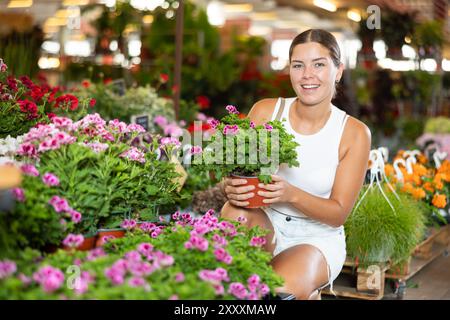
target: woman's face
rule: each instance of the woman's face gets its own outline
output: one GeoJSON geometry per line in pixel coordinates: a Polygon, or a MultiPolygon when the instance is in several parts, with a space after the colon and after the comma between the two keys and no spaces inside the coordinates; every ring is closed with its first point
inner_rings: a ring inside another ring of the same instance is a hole
{"type": "Polygon", "coordinates": [[[309,42],[307,43],[299,44],[295,46],[292,54],[290,66],[290,77],[292,85],[301,103],[308,106],[313,106],[327,100],[331,101],[335,89],[335,82],[341,78],[343,70],[343,65],[336,67],[331,58],[328,49],[316,42],[309,42]]]}

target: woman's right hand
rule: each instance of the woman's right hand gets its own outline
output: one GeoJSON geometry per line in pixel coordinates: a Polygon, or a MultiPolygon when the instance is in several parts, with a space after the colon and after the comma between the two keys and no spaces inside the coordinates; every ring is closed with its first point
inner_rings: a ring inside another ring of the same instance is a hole
{"type": "Polygon", "coordinates": [[[226,178],[224,182],[224,191],[230,203],[236,206],[241,207],[246,207],[249,203],[247,200],[253,197],[255,193],[250,191],[255,190],[255,186],[251,185],[247,186],[241,186],[246,184],[248,180],[237,178],[226,178]]]}

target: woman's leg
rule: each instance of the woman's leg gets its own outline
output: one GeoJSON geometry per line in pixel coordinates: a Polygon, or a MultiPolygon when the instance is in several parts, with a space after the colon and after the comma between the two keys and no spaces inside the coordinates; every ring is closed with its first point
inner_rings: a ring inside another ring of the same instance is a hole
{"type": "Polygon", "coordinates": [[[264,229],[269,230],[269,232],[266,236],[266,244],[264,249],[270,253],[272,253],[275,247],[275,246],[272,242],[274,232],[273,227],[269,219],[264,211],[260,209],[249,209],[232,205],[228,200],[222,208],[220,216],[225,219],[236,221],[240,217],[246,218],[246,222],[244,224],[246,227],[251,228],[257,226],[264,229]]]}
{"type": "Polygon", "coordinates": [[[284,286],[276,290],[279,292],[285,292],[292,293],[297,299],[304,300],[318,298],[318,288],[328,283],[328,265],[321,251],[315,247],[311,245],[304,244],[295,246],[283,251],[272,259],[271,263],[276,273],[280,275],[285,281],[284,286]]]}

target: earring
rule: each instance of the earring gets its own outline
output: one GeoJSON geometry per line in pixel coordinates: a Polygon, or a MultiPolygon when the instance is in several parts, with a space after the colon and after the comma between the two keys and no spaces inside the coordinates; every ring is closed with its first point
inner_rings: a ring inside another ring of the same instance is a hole
{"type": "Polygon", "coordinates": [[[339,82],[339,80],[336,80],[335,83],[338,84],[339,82]]]}

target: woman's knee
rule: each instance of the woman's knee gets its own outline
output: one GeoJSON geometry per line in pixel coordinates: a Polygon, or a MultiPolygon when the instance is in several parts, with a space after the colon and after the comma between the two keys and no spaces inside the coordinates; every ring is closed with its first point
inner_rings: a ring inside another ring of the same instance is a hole
{"type": "Polygon", "coordinates": [[[230,220],[235,221],[240,217],[246,218],[248,221],[248,214],[249,212],[244,208],[238,207],[233,205],[228,201],[227,201],[222,208],[220,213],[220,217],[226,219],[230,220]]]}

